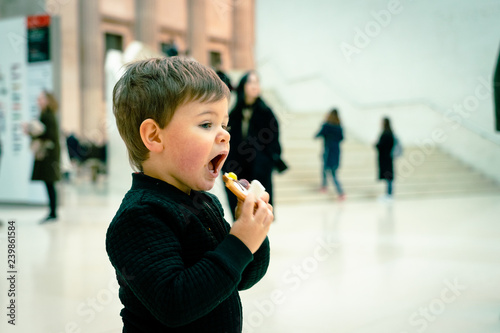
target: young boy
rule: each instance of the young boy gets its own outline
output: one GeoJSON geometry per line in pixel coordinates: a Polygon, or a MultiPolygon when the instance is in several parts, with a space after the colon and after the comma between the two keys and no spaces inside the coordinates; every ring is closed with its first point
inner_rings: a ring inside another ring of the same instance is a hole
{"type": "Polygon", "coordinates": [[[222,206],[216,197],[206,192],[213,187],[228,154],[230,136],[227,131],[229,90],[214,71],[192,60],[177,57],[144,60],[130,64],[113,90],[114,113],[119,131],[127,147],[131,164],[140,171],[132,175],[132,185],[109,227],[106,237],[106,247],[109,258],[115,269],[120,287],[119,296],[124,306],[121,313],[124,324],[123,332],[242,332],[242,309],[238,291],[250,288],[264,276],[269,263],[269,243],[267,235],[273,216],[267,192],[262,198],[248,197],[238,208],[239,215],[232,227],[224,220],[222,206]]]}

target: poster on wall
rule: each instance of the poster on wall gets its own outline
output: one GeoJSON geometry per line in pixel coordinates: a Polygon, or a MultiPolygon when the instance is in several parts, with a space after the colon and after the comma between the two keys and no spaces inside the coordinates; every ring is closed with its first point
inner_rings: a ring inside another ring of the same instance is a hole
{"type": "Polygon", "coordinates": [[[31,16],[0,20],[0,43],[3,47],[0,53],[0,196],[0,202],[5,203],[41,204],[47,203],[47,196],[42,182],[35,182],[31,181],[33,166],[33,155],[30,149],[30,138],[24,133],[22,128],[23,124],[39,117],[39,111],[37,105],[37,97],[43,89],[52,90],[53,84],[52,66],[50,51],[50,16],[44,15],[31,16]]]}

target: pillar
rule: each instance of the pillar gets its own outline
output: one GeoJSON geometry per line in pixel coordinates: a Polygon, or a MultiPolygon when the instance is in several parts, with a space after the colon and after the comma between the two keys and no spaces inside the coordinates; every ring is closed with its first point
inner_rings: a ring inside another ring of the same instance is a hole
{"type": "Polygon", "coordinates": [[[208,65],[206,25],[206,0],[188,0],[188,48],[191,56],[204,65],[208,65]]]}
{"type": "Polygon", "coordinates": [[[143,0],[139,1],[135,1],[136,11],[136,28],[135,33],[136,39],[140,41],[153,51],[158,52],[159,48],[158,41],[158,29],[156,17],[157,15],[157,11],[156,0],[143,0]]]}
{"type": "Polygon", "coordinates": [[[254,0],[233,0],[234,4],[233,16],[234,14],[233,25],[233,69],[246,70],[254,69],[254,56],[255,26],[255,5],[254,0]]]}
{"type": "Polygon", "coordinates": [[[60,110],[61,121],[60,126],[62,130],[80,135],[82,130],[81,115],[80,81],[78,73],[80,73],[79,52],[79,6],[77,1],[70,1],[59,7],[60,23],[60,46],[61,44],[60,55],[61,60],[60,67],[60,77],[61,81],[58,85],[61,87],[60,110]]]}
{"type": "Polygon", "coordinates": [[[80,7],[80,66],[81,107],[82,135],[88,139],[96,141],[102,139],[104,135],[104,125],[105,118],[104,107],[103,82],[104,70],[103,66],[104,48],[104,39],[100,28],[101,24],[100,19],[99,0],[87,0],[83,1],[79,1],[80,7]]]}

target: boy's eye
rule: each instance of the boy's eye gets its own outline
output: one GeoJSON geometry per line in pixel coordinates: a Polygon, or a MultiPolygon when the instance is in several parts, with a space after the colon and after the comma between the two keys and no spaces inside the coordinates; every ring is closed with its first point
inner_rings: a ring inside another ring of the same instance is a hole
{"type": "Polygon", "coordinates": [[[199,126],[206,129],[208,129],[212,127],[212,123],[207,122],[209,123],[204,123],[199,126]]]}
{"type": "Polygon", "coordinates": [[[227,125],[222,125],[222,127],[224,130],[229,132],[231,128],[231,127],[227,125]]]}

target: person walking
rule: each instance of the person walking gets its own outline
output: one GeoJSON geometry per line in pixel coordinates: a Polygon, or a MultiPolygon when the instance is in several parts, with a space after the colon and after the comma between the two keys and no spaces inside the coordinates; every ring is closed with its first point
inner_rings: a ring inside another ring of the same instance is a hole
{"type": "MultiPolygon", "coordinates": [[[[269,203],[273,205],[273,188],[272,175],[274,168],[281,172],[288,168],[281,158],[281,148],[279,140],[279,124],[272,110],[263,100],[260,95],[260,88],[259,79],[255,71],[248,71],[241,79],[236,89],[236,100],[235,105],[229,115],[228,129],[231,136],[230,142],[231,148],[227,160],[223,167],[223,172],[234,172],[239,178],[251,181],[255,179],[261,182],[270,196],[269,203]]],[[[234,218],[238,199],[226,188],[229,205],[234,218]]]]}
{"type": "Polygon", "coordinates": [[[322,179],[321,192],[326,193],[327,191],[328,177],[328,173],[330,173],[338,195],[339,200],[345,200],[345,194],[337,176],[337,171],[340,164],[340,143],[343,139],[343,132],[338,112],[338,110],[334,108],[328,114],[321,128],[314,138],[323,138],[323,154],[322,179]]]}
{"type": "Polygon", "coordinates": [[[381,180],[385,180],[387,185],[386,192],[385,196],[381,197],[381,199],[388,200],[392,200],[393,196],[393,186],[394,176],[393,159],[392,152],[395,142],[395,138],[392,130],[391,125],[389,118],[384,117],[382,121],[382,132],[376,145],[376,148],[378,152],[378,178],[381,180]]]}
{"type": "Polygon", "coordinates": [[[49,200],[49,214],[41,223],[56,221],[57,217],[57,193],[55,183],[61,179],[60,168],[60,153],[59,130],[56,114],[58,108],[58,104],[54,95],[46,91],[42,91],[37,100],[40,111],[40,115],[39,120],[33,121],[25,126],[25,132],[30,135],[32,140],[31,147],[35,156],[32,178],[33,181],[43,181],[46,187],[49,200]]]}
{"type": "Polygon", "coordinates": [[[496,125],[495,127],[496,131],[500,131],[500,50],[499,50],[496,67],[494,74],[493,81],[494,99],[495,115],[496,121],[496,125]]]}
{"type": "Polygon", "coordinates": [[[223,61],[219,60],[215,63],[214,69],[216,73],[219,77],[227,86],[231,92],[235,89],[234,88],[232,84],[230,79],[224,71],[222,67],[222,62],[223,61]]]}

